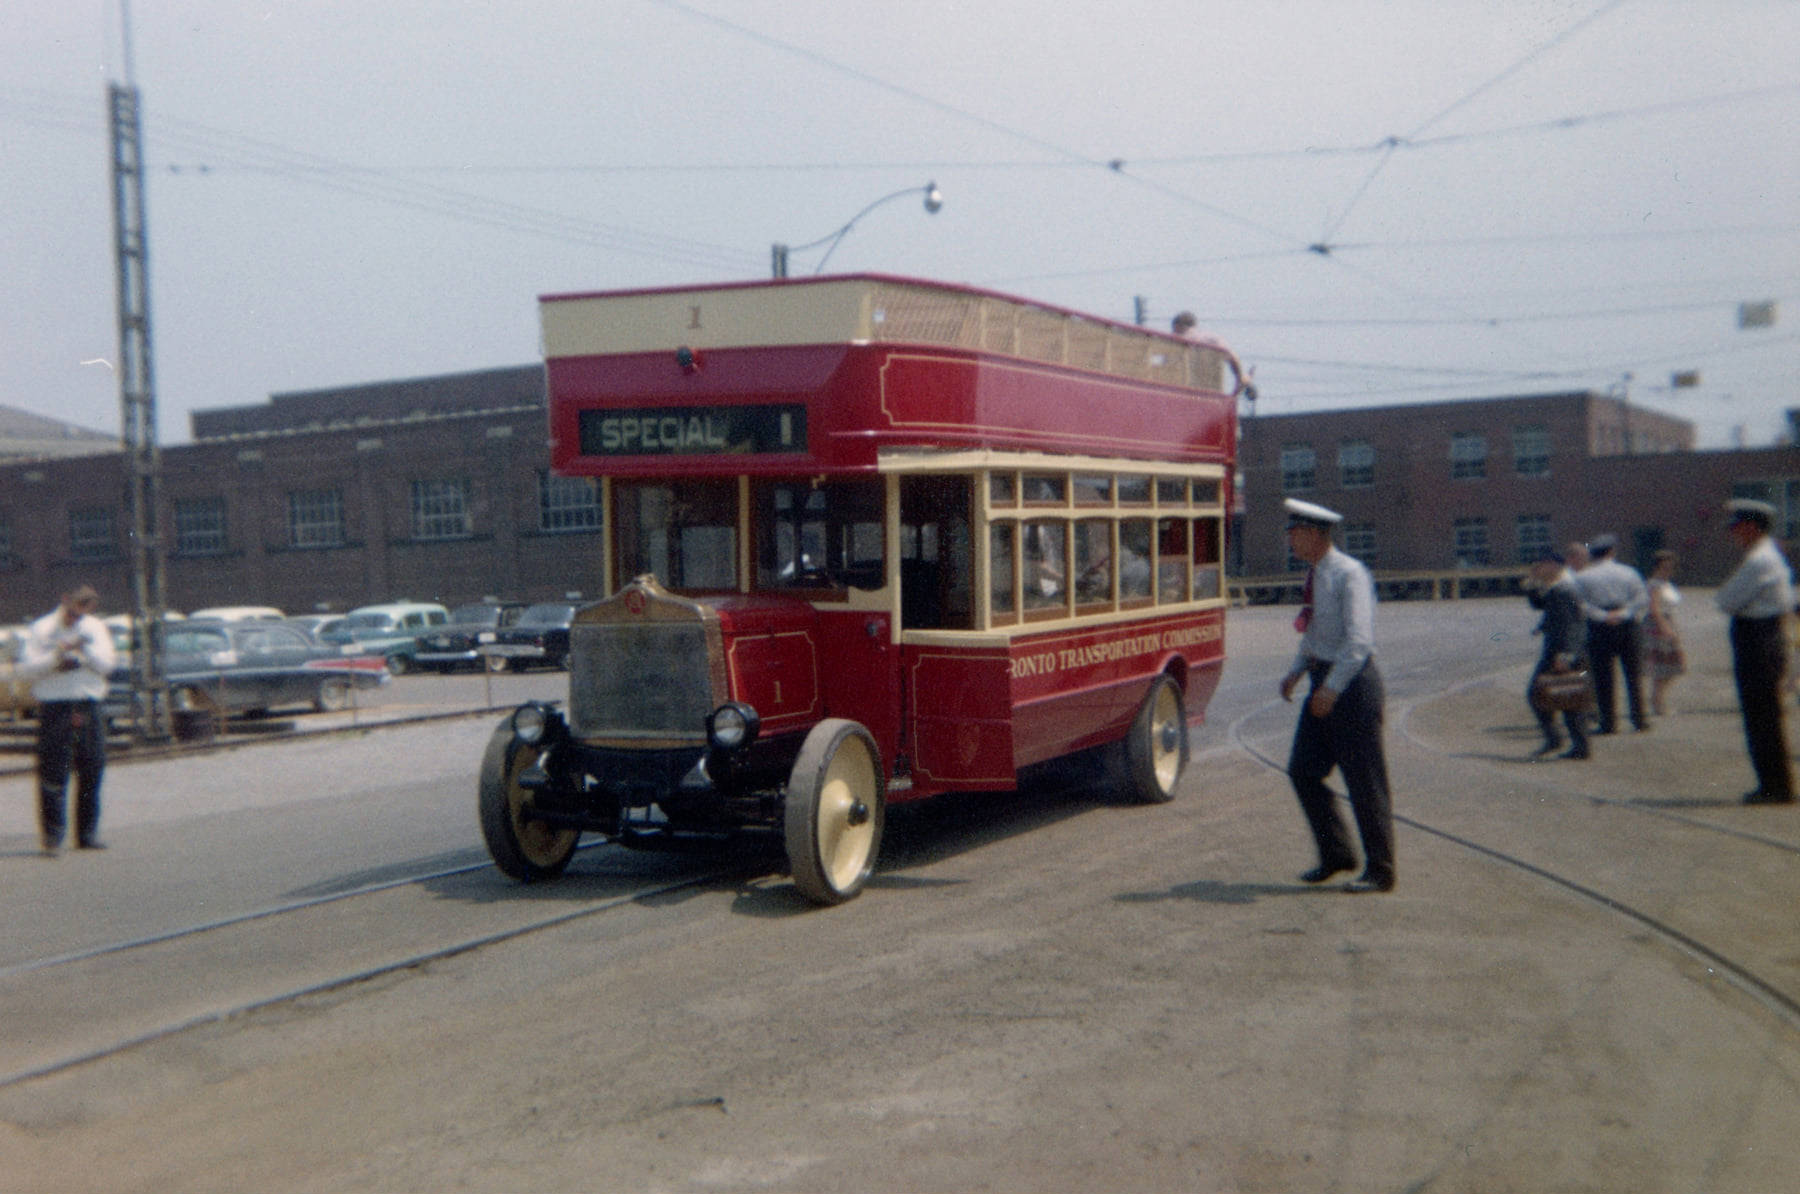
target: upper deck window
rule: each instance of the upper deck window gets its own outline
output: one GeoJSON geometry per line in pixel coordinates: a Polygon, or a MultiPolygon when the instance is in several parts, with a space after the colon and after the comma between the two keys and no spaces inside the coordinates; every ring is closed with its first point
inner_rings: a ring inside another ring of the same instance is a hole
{"type": "Polygon", "coordinates": [[[995,472],[989,476],[989,506],[1003,507],[1016,505],[1017,499],[1016,475],[1010,472],[995,472]]]}
{"type": "Polygon", "coordinates": [[[1027,504],[1043,505],[1047,504],[1066,505],[1067,483],[1066,476],[1062,474],[1026,474],[1023,479],[1023,498],[1027,504]]]}
{"type": "Polygon", "coordinates": [[[756,488],[757,584],[759,588],[844,589],[850,587],[879,588],[885,577],[882,486],[873,480],[814,484],[808,481],[760,483],[756,488]]]}
{"type": "Polygon", "coordinates": [[[1168,505],[1184,505],[1188,499],[1188,480],[1180,478],[1157,478],[1156,483],[1156,497],[1159,504],[1168,505]]]}
{"type": "Polygon", "coordinates": [[[737,490],[736,481],[708,480],[652,483],[621,482],[614,486],[619,577],[627,579],[651,572],[669,589],[697,591],[729,591],[737,588],[737,490]]]}
{"type": "Polygon", "coordinates": [[[1113,491],[1113,478],[1107,474],[1076,474],[1073,480],[1075,502],[1079,505],[1107,505],[1111,503],[1113,491]]]}
{"type": "Polygon", "coordinates": [[[1122,505],[1147,505],[1150,501],[1150,478],[1142,476],[1120,475],[1116,482],[1118,502],[1122,505]]]}

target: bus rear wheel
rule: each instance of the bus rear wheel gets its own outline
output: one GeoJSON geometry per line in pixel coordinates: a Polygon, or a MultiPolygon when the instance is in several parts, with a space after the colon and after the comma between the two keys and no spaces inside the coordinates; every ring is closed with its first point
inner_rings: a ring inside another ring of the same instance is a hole
{"type": "Polygon", "coordinates": [[[1139,803],[1166,803],[1173,799],[1180,778],[1186,767],[1189,755],[1184,704],[1179,685],[1165,672],[1153,681],[1133,721],[1130,731],[1121,748],[1123,769],[1129,794],[1139,803]]]}
{"type": "Polygon", "coordinates": [[[806,898],[820,905],[837,905],[857,896],[873,873],[885,822],[884,776],[878,749],[867,729],[846,719],[826,719],[810,731],[793,766],[784,801],[784,844],[794,884],[806,898]]]}
{"type": "Polygon", "coordinates": [[[576,848],[581,831],[551,825],[527,816],[537,794],[519,784],[519,774],[537,760],[538,749],[518,741],[508,719],[495,731],[485,751],[479,778],[478,801],[480,827],[491,856],[501,872],[524,883],[553,878],[563,873],[576,848]]]}

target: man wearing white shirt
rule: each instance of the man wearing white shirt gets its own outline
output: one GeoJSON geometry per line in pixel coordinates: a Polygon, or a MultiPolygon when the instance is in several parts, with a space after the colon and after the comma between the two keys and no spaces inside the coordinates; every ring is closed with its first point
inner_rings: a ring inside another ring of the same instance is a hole
{"type": "Polygon", "coordinates": [[[105,764],[105,721],[102,703],[117,659],[109,629],[94,614],[99,598],[91,587],[82,586],[63,595],[59,608],[30,625],[20,661],[25,674],[35,677],[32,691],[38,705],[39,729],[37,747],[40,834],[43,853],[52,858],[61,850],[66,824],[66,789],[72,762],[77,773],[76,810],[76,845],[84,850],[105,848],[98,837],[101,782],[105,764]]]}
{"type": "Polygon", "coordinates": [[[1790,567],[1769,533],[1776,512],[1770,504],[1749,499],[1736,499],[1726,505],[1732,517],[1729,534],[1745,554],[1742,563],[1715,595],[1716,604],[1731,617],[1730,632],[1735,676],[1749,754],[1758,786],[1743,797],[1745,804],[1792,804],[1795,800],[1791,763],[1786,743],[1781,704],[1781,688],[1786,669],[1787,646],[1782,624],[1795,608],[1790,567]]]}
{"type": "Polygon", "coordinates": [[[1287,771],[1318,847],[1319,865],[1301,876],[1304,883],[1321,883],[1355,866],[1355,856],[1331,789],[1323,782],[1335,766],[1342,774],[1363,846],[1364,870],[1349,891],[1392,892],[1396,883],[1392,813],[1383,745],[1384,692],[1374,660],[1373,621],[1375,597],[1372,578],[1364,565],[1332,545],[1331,534],[1342,515],[1311,503],[1287,499],[1289,543],[1294,555],[1310,565],[1302,611],[1295,626],[1303,634],[1295,661],[1280,683],[1281,696],[1288,701],[1301,678],[1310,678],[1310,690],[1296,729],[1287,771]]]}

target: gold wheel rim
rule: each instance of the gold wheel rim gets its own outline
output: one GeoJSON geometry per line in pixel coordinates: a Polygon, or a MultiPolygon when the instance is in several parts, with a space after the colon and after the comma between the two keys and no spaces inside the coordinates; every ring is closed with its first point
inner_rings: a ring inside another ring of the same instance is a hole
{"type": "Polygon", "coordinates": [[[823,776],[818,802],[817,843],[821,867],[834,890],[842,891],[854,886],[869,864],[877,830],[873,757],[860,737],[847,736],[833,756],[823,776]],[[855,811],[860,804],[864,811],[859,818],[855,811]]]}
{"type": "Polygon", "coordinates": [[[1171,791],[1179,776],[1181,765],[1181,732],[1179,702],[1173,687],[1160,684],[1155,699],[1149,729],[1151,736],[1150,751],[1153,771],[1159,788],[1164,792],[1171,791]]]}
{"type": "Polygon", "coordinates": [[[532,865],[542,867],[553,866],[560,861],[576,831],[556,828],[541,821],[524,819],[523,812],[532,801],[533,793],[517,784],[517,778],[529,754],[520,754],[519,764],[508,773],[506,792],[509,820],[521,853],[532,865]]]}

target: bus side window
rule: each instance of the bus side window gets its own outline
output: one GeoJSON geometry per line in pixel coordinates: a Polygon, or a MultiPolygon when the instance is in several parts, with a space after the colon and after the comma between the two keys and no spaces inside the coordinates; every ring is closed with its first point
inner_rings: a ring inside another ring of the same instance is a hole
{"type": "Polygon", "coordinates": [[[1216,518],[1198,518],[1193,521],[1194,548],[1193,553],[1193,597],[1197,600],[1220,597],[1221,591],[1220,519],[1216,518]]]}
{"type": "Polygon", "coordinates": [[[908,476],[901,480],[901,577],[902,627],[915,629],[971,629],[974,625],[971,479],[965,477],[908,476]]]}
{"type": "Polygon", "coordinates": [[[1066,579],[1067,575],[1065,529],[1069,524],[1059,519],[1025,522],[1022,531],[1022,584],[1023,604],[1026,612],[1060,610],[1065,607],[1066,579]]]}
{"type": "Polygon", "coordinates": [[[1189,522],[1185,519],[1163,518],[1158,520],[1157,600],[1161,603],[1176,603],[1188,600],[1188,575],[1190,558],[1188,536],[1189,522]]]}
{"type": "Polygon", "coordinates": [[[990,619],[995,625],[1016,622],[1017,608],[1015,590],[1015,554],[1016,524],[1010,521],[996,521],[990,524],[989,544],[990,566],[990,619]]]}

